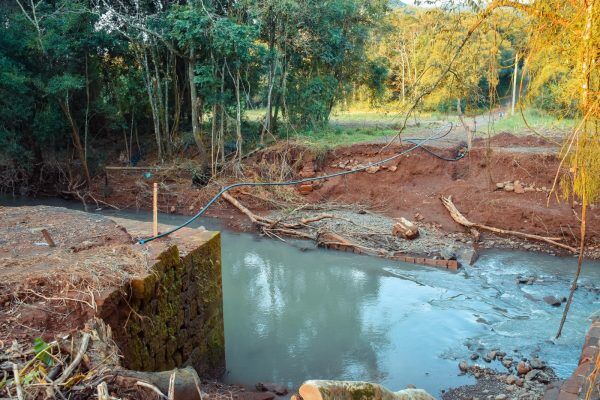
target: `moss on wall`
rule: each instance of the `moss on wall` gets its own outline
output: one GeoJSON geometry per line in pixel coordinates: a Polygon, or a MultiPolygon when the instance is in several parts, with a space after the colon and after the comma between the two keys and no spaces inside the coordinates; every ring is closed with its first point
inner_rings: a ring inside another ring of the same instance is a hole
{"type": "Polygon", "coordinates": [[[212,238],[182,257],[177,246],[173,245],[160,254],[150,274],[142,278],[133,279],[120,293],[111,295],[111,300],[104,302],[100,315],[112,328],[114,337],[124,356],[124,366],[130,369],[146,371],[159,371],[192,365],[202,377],[218,377],[225,370],[225,359],[220,237],[217,232],[212,238]]]}

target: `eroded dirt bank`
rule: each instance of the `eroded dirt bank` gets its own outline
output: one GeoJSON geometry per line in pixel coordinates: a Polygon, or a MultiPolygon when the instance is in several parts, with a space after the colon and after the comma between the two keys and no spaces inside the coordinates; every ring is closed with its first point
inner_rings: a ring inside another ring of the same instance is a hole
{"type": "MultiPolygon", "coordinates": [[[[397,159],[378,169],[315,182],[310,188],[289,187],[269,189],[245,188],[231,192],[256,214],[268,215],[276,211],[295,209],[318,211],[340,209],[363,214],[369,212],[392,218],[405,217],[428,229],[439,232],[440,247],[446,239],[471,244],[468,230],[454,222],[440,200],[440,196],[451,196],[458,209],[471,221],[504,229],[557,238],[562,242],[576,247],[579,237],[579,204],[571,198],[564,199],[560,190],[551,193],[559,162],[556,149],[531,137],[516,137],[505,134],[492,140],[490,147],[479,141],[467,156],[456,162],[445,161],[419,149],[397,159]]],[[[386,158],[407,147],[391,146],[380,153],[382,146],[378,144],[355,145],[326,152],[311,152],[297,145],[280,144],[255,154],[245,161],[243,177],[214,181],[202,188],[194,187],[189,173],[178,167],[164,167],[159,170],[145,169],[109,171],[107,179],[98,181],[95,189],[98,197],[110,204],[123,208],[149,209],[151,205],[151,187],[154,180],[160,183],[159,207],[161,212],[194,215],[224,184],[239,181],[276,181],[284,179],[316,176],[350,169],[386,158]]],[[[483,247],[507,247],[565,253],[535,241],[516,240],[481,232],[483,247]]],[[[233,229],[253,229],[248,219],[221,199],[209,210],[208,215],[220,217],[233,229]]],[[[596,259],[600,254],[600,214],[596,205],[592,205],[588,215],[588,255],[596,259]]],[[[453,158],[457,151],[447,148],[433,149],[437,154],[453,158]]],[[[421,246],[423,254],[431,243],[425,241],[421,246]]]]}

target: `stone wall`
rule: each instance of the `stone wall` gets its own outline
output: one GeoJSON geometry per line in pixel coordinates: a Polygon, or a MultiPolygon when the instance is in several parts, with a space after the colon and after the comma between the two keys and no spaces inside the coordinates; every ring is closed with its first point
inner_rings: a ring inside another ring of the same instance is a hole
{"type": "Polygon", "coordinates": [[[596,400],[600,399],[599,390],[600,392],[600,383],[597,379],[592,383],[592,376],[600,347],[600,319],[593,320],[593,322],[586,336],[579,362],[578,368],[575,371],[561,386],[550,389],[545,395],[544,400],[580,400],[585,399],[590,385],[594,385],[591,400],[596,400]]]}
{"type": "MultiPolygon", "coordinates": [[[[114,338],[124,357],[123,366],[132,370],[159,371],[190,365],[194,367],[200,376],[217,377],[225,371],[225,359],[220,238],[219,233],[211,233],[209,237],[192,246],[183,246],[177,241],[166,246],[157,244],[154,249],[156,261],[147,276],[133,279],[120,290],[112,292],[101,304],[99,314],[112,328],[114,338]]],[[[147,250],[153,255],[152,242],[147,250]]]]}

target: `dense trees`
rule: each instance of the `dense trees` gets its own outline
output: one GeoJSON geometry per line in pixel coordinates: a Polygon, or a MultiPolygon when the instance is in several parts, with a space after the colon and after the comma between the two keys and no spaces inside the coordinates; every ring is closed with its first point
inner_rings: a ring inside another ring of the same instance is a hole
{"type": "Polygon", "coordinates": [[[347,86],[364,79],[365,74],[356,74],[363,66],[369,34],[386,11],[385,1],[339,0],[324,2],[313,0],[254,0],[232,1],[191,0],[182,2],[159,1],[43,0],[38,2],[16,0],[0,5],[0,144],[3,148],[0,168],[5,186],[31,178],[42,179],[53,160],[61,165],[61,174],[72,183],[81,182],[88,184],[95,167],[113,155],[110,151],[122,152],[122,158],[135,163],[142,155],[155,154],[159,162],[185,151],[215,173],[229,153],[240,160],[247,142],[263,142],[266,136],[276,135],[278,120],[300,125],[324,123],[347,86]],[[246,123],[244,116],[247,109],[260,107],[266,110],[259,127],[246,123]]]}

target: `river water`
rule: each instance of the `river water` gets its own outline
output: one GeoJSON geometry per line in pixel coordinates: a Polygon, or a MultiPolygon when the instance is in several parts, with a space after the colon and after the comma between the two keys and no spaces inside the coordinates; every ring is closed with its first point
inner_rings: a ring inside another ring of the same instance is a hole
{"type": "MultiPolygon", "coordinates": [[[[511,251],[485,251],[474,266],[463,268],[457,273],[371,257],[318,249],[310,243],[299,241],[284,243],[252,234],[222,231],[223,278],[227,373],[225,381],[252,385],[259,381],[276,382],[296,388],[305,379],[337,379],[377,381],[396,391],[411,383],[438,396],[443,389],[475,382],[472,377],[458,375],[457,363],[474,352],[482,355],[492,349],[499,349],[515,357],[537,355],[551,366],[560,377],[567,377],[575,369],[591,315],[600,311],[600,296],[591,289],[600,285],[600,262],[585,262],[580,288],[577,292],[562,337],[552,341],[560,320],[562,307],[552,307],[541,299],[545,296],[568,297],[568,288],[576,267],[576,258],[559,258],[535,253],[511,251]],[[537,277],[534,285],[518,285],[515,279],[520,275],[537,277]]],[[[150,220],[150,213],[104,211],[103,214],[135,219],[150,220]]],[[[194,225],[221,230],[220,224],[214,219],[204,218],[194,225]]],[[[177,224],[186,220],[183,216],[160,215],[161,223],[177,224]]],[[[33,201],[14,201],[4,198],[0,204],[11,205],[40,204],[33,201]]],[[[45,200],[44,204],[79,208],[79,204],[45,200]]],[[[494,367],[503,369],[497,362],[494,367]]]]}

